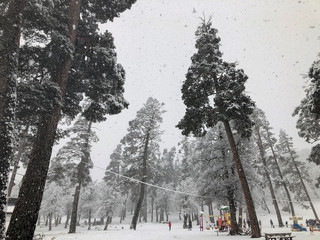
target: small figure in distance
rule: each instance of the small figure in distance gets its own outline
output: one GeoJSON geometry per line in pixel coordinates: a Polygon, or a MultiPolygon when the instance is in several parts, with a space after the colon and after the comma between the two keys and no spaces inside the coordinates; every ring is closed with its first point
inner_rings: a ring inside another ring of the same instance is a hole
{"type": "Polygon", "coordinates": [[[270,220],[271,228],[274,228],[273,222],[271,218],[270,220]]]}

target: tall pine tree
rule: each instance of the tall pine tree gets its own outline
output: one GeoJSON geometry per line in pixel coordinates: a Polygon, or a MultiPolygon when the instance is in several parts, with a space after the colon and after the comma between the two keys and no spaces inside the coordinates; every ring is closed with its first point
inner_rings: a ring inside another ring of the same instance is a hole
{"type": "MultiPolygon", "coordinates": [[[[88,70],[95,68],[95,74],[102,74],[93,78],[98,80],[97,84],[88,85],[85,93],[93,99],[92,104],[87,110],[85,114],[90,121],[100,121],[105,119],[104,114],[114,114],[118,113],[127,105],[122,96],[123,90],[123,83],[124,73],[123,69],[116,64],[114,51],[107,51],[99,46],[99,41],[89,40],[92,35],[97,36],[98,29],[98,23],[103,23],[116,17],[123,11],[130,7],[136,1],[132,0],[124,1],[114,3],[109,1],[91,1],[71,0],[66,2],[54,1],[45,2],[51,4],[53,14],[50,13],[47,17],[48,21],[40,21],[39,25],[45,23],[49,23],[45,27],[45,42],[49,53],[46,59],[50,64],[48,69],[50,85],[52,89],[57,89],[60,94],[60,103],[53,104],[53,109],[46,115],[40,118],[36,136],[31,153],[27,171],[20,190],[19,198],[14,211],[7,233],[7,239],[17,239],[18,237],[26,239],[31,239],[34,232],[37,220],[53,145],[58,123],[61,116],[61,111],[66,109],[65,106],[73,92],[67,93],[74,85],[73,81],[68,82],[68,78],[75,73],[72,69],[73,61],[77,56],[75,53],[76,47],[84,41],[85,43],[82,49],[82,59],[87,59],[85,53],[93,54],[90,59],[92,63],[99,58],[100,65],[87,65],[88,70]],[[97,93],[97,89],[102,89],[106,89],[101,92],[97,93]]],[[[89,75],[81,75],[80,79],[88,84],[88,80],[92,78],[93,72],[89,75]]],[[[39,16],[45,16],[49,12],[45,12],[39,16]]],[[[102,40],[110,39],[110,33],[107,37],[102,40]]],[[[98,36],[97,40],[102,39],[98,36]]],[[[105,44],[109,41],[103,41],[105,44]]],[[[110,45],[105,48],[110,48],[110,45]]]]}
{"type": "Polygon", "coordinates": [[[12,147],[14,143],[13,131],[14,119],[14,114],[16,102],[16,92],[17,78],[18,62],[20,39],[21,30],[24,14],[25,0],[16,0],[12,1],[2,1],[0,4],[1,11],[0,12],[0,238],[4,238],[5,226],[5,214],[4,207],[6,204],[6,193],[9,171],[9,165],[12,160],[13,155],[12,152],[12,147]]]}
{"type": "Polygon", "coordinates": [[[266,143],[264,137],[263,139],[262,129],[268,125],[265,114],[261,109],[256,108],[252,116],[255,124],[254,129],[254,133],[253,135],[254,137],[260,153],[260,157],[262,162],[264,171],[264,175],[267,180],[267,181],[275,210],[278,222],[279,227],[284,227],[284,225],[282,219],[281,214],[275,192],[270,173],[268,167],[266,151],[266,143]]]}
{"type": "Polygon", "coordinates": [[[162,132],[160,130],[160,124],[162,121],[162,115],[164,112],[163,108],[163,104],[156,99],[150,97],[141,109],[137,113],[136,118],[129,122],[128,134],[120,141],[124,146],[124,153],[129,159],[132,164],[130,170],[137,171],[141,180],[139,196],[136,206],[131,224],[132,229],[136,230],[137,220],[138,222],[138,216],[141,210],[142,204],[145,196],[146,188],[145,184],[143,182],[149,181],[150,175],[150,169],[147,168],[149,161],[152,161],[152,150],[159,140],[160,142],[160,136],[162,132]],[[136,169],[132,169],[133,166],[136,169]]]}
{"type": "Polygon", "coordinates": [[[252,112],[254,105],[253,101],[244,93],[245,87],[244,85],[248,77],[244,74],[243,70],[236,69],[236,64],[224,62],[221,58],[222,54],[219,48],[220,39],[217,35],[217,30],[211,27],[212,24],[210,20],[207,23],[204,19],[196,31],[196,47],[197,51],[191,58],[192,63],[188,70],[185,81],[182,87],[182,97],[187,108],[185,115],[178,125],[185,135],[192,133],[199,136],[205,134],[206,128],[215,126],[220,120],[224,125],[225,129],[245,198],[250,220],[252,224],[252,237],[257,238],[261,236],[253,200],[246,176],[238,152],[230,125],[230,121],[234,122],[235,130],[240,132],[244,136],[249,137],[251,133],[252,122],[249,116],[252,112]]]}

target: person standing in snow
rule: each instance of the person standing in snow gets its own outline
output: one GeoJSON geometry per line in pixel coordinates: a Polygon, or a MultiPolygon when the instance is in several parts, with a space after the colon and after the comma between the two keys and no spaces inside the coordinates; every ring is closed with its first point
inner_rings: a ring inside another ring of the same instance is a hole
{"type": "Polygon", "coordinates": [[[270,220],[271,228],[274,228],[273,222],[271,218],[270,220]]]}
{"type": "Polygon", "coordinates": [[[168,224],[169,228],[169,231],[171,231],[171,222],[170,220],[168,224]]]}
{"type": "Polygon", "coordinates": [[[258,221],[260,229],[262,228],[262,224],[261,220],[258,221]]]}

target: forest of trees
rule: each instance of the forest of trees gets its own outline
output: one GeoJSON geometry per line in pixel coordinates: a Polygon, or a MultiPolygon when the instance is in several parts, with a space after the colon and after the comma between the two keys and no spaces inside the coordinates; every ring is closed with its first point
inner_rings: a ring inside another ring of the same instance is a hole
{"type": "MultiPolygon", "coordinates": [[[[302,161],[295,150],[292,138],[283,130],[275,134],[265,114],[246,93],[245,86],[248,76],[234,63],[224,61],[220,47],[223,43],[211,21],[202,20],[196,31],[195,51],[182,86],[182,99],[186,107],[185,114],[177,125],[184,136],[177,146],[163,149],[161,145],[163,131],[161,125],[167,106],[150,96],[137,112],[135,118],[129,121],[127,131],[112,153],[102,181],[93,181],[89,171],[95,167],[91,159],[92,145],[99,140],[92,125],[106,120],[107,115],[118,114],[130,105],[124,98],[125,69],[118,63],[112,33],[100,31],[99,24],[111,21],[122,12],[129,9],[136,0],[113,1],[73,0],[67,1],[14,0],[0,2],[0,207],[0,238],[13,239],[32,239],[37,226],[43,221],[49,230],[65,221],[64,226],[72,234],[83,219],[90,230],[95,224],[103,224],[106,231],[116,215],[123,221],[130,215],[131,229],[136,230],[138,222],[168,222],[177,212],[185,229],[189,221],[198,221],[200,212],[207,208],[210,215],[221,206],[229,205],[231,220],[230,235],[242,234],[242,221],[245,217],[250,220],[252,238],[260,238],[261,234],[256,211],[258,207],[270,212],[269,202],[273,204],[279,227],[284,227],[282,212],[288,212],[294,217],[297,203],[313,212],[314,218],[319,220],[308,187],[314,180],[309,177],[307,161],[302,161]],[[9,226],[5,230],[5,207],[12,194],[18,198],[9,226]],[[14,180],[21,163],[26,170],[18,190],[13,192],[14,180]],[[52,157],[52,148],[56,143],[61,147],[56,155],[52,157]]],[[[310,81],[305,90],[306,96],[292,114],[298,117],[297,126],[300,136],[308,142],[317,142],[320,138],[320,59],[312,64],[308,76],[310,81]]],[[[312,148],[308,161],[320,165],[320,143],[312,148]]],[[[215,218],[210,216],[210,221],[215,225],[215,218]]],[[[316,186],[320,185],[319,175],[316,186]]]]}

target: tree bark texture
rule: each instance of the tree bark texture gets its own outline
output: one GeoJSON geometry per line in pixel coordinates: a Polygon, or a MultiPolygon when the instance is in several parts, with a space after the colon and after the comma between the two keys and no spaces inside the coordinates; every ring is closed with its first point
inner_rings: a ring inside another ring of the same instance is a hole
{"type": "Polygon", "coordinates": [[[77,218],[77,212],[80,195],[81,185],[79,182],[79,185],[76,186],[74,197],[72,210],[70,222],[69,233],[74,233],[76,232],[77,218]]]}
{"type": "Polygon", "coordinates": [[[279,227],[284,227],[280,211],[276,197],[272,183],[272,182],[267,166],[267,164],[265,156],[265,152],[263,146],[259,128],[258,126],[255,126],[255,130],[258,138],[257,139],[257,143],[259,150],[261,158],[264,168],[265,172],[265,176],[267,180],[269,188],[273,202],[274,207],[276,212],[279,227]]]}
{"type": "Polygon", "coordinates": [[[248,211],[251,224],[252,234],[252,238],[260,238],[261,236],[258,220],[257,218],[255,209],[254,204],[250,190],[245,174],[236,146],[230,126],[229,122],[227,120],[223,121],[223,122],[227,135],[230,146],[235,164],[244,195],[248,211]]]}
{"type": "Polygon", "coordinates": [[[14,142],[13,134],[14,114],[16,103],[16,92],[17,76],[19,49],[21,26],[22,26],[24,9],[25,5],[25,0],[13,0],[9,2],[9,7],[3,19],[3,23],[1,27],[2,33],[0,40],[0,238],[4,238],[5,228],[5,208],[7,199],[6,194],[9,172],[10,163],[13,157],[13,151],[12,146],[14,142]]]}
{"type": "MultiPolygon", "coordinates": [[[[32,149],[27,170],[19,193],[19,197],[11,219],[9,227],[6,234],[8,239],[23,239],[28,240],[33,238],[34,232],[43,194],[45,183],[50,161],[55,135],[61,112],[62,107],[58,104],[51,113],[50,115],[42,118],[38,127],[38,131],[32,149]]],[[[75,44],[80,13],[81,0],[71,0],[69,7],[69,38],[72,45],[75,44]]],[[[53,81],[57,83],[60,88],[61,93],[62,103],[65,96],[68,76],[71,65],[71,56],[63,62],[56,77],[53,81]]]]}
{"type": "Polygon", "coordinates": [[[142,173],[143,177],[142,178],[142,182],[140,185],[140,194],[133,217],[130,228],[136,230],[136,226],[137,224],[138,218],[142,205],[144,197],[145,191],[145,184],[147,176],[147,166],[148,150],[149,140],[150,134],[148,130],[146,137],[146,138],[143,155],[143,164],[142,173]]]}

